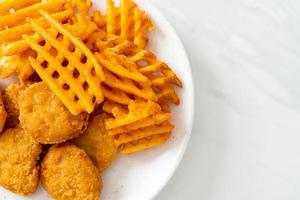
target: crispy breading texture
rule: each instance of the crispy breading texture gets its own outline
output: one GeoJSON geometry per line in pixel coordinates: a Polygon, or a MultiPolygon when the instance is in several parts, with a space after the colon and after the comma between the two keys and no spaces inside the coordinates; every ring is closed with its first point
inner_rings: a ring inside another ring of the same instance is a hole
{"type": "Polygon", "coordinates": [[[21,92],[27,88],[27,85],[20,83],[12,83],[14,84],[10,84],[3,92],[3,100],[5,108],[7,113],[7,117],[5,125],[6,128],[12,128],[16,127],[17,124],[19,124],[19,112],[18,99],[21,92]]]}
{"type": "Polygon", "coordinates": [[[86,152],[91,158],[94,162],[98,168],[100,172],[104,171],[106,169],[110,166],[112,162],[115,158],[117,151],[116,147],[114,145],[114,141],[113,136],[109,135],[105,128],[104,121],[110,117],[106,114],[102,114],[98,115],[93,118],[84,134],[77,138],[73,141],[76,145],[85,150],[86,152]]]}
{"type": "Polygon", "coordinates": [[[30,133],[35,140],[43,144],[50,144],[63,142],[69,139],[79,136],[85,129],[87,122],[88,114],[84,112],[78,115],[72,115],[69,111],[58,98],[49,88],[44,82],[41,82],[30,85],[20,96],[19,106],[20,114],[19,118],[22,126],[26,131],[30,133]]]}
{"type": "Polygon", "coordinates": [[[58,145],[51,148],[43,160],[41,166],[41,180],[43,186],[54,199],[59,200],[98,200],[101,193],[102,187],[102,180],[99,174],[98,170],[88,156],[83,150],[79,148],[74,145],[68,144],[64,144],[62,145],[58,145]]]}
{"type": "Polygon", "coordinates": [[[37,162],[39,155],[41,152],[41,145],[36,142],[31,138],[30,134],[26,133],[22,128],[19,127],[11,129],[6,129],[0,136],[0,173],[0,185],[9,190],[16,193],[23,195],[28,195],[35,192],[38,185],[38,177],[39,172],[37,162]]]}
{"type": "Polygon", "coordinates": [[[6,113],[5,107],[3,101],[2,94],[0,94],[0,131],[1,133],[4,127],[7,116],[7,111],[6,113]]]}

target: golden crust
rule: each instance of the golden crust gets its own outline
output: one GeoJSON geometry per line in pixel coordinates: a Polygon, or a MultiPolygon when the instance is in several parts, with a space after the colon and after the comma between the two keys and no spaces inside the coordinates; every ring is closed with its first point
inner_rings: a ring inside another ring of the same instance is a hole
{"type": "Polygon", "coordinates": [[[90,122],[88,127],[84,134],[77,138],[73,141],[76,145],[85,150],[88,155],[89,155],[96,165],[100,172],[101,172],[108,168],[111,164],[113,160],[114,160],[117,153],[117,149],[114,145],[114,140],[112,136],[108,134],[106,130],[105,129],[104,121],[109,118],[107,114],[102,114],[94,117],[92,121],[90,122]]]}
{"type": "Polygon", "coordinates": [[[102,180],[97,169],[93,164],[91,160],[85,152],[79,148],[74,145],[68,144],[64,144],[62,145],[57,145],[51,148],[47,154],[42,162],[41,167],[41,180],[43,186],[54,199],[59,200],[98,200],[101,193],[102,187],[102,180]]]}
{"type": "Polygon", "coordinates": [[[7,114],[7,119],[5,125],[5,127],[10,128],[14,128],[19,122],[18,118],[19,116],[19,112],[18,99],[21,92],[26,89],[27,86],[25,84],[19,83],[12,83],[14,84],[10,84],[3,92],[3,100],[4,106],[6,110],[7,114]]]}
{"type": "Polygon", "coordinates": [[[3,101],[2,95],[0,93],[0,131],[1,133],[4,127],[7,116],[7,111],[6,113],[5,107],[3,101]]]}
{"type": "Polygon", "coordinates": [[[35,192],[38,184],[38,167],[37,162],[39,155],[41,152],[41,145],[36,142],[32,139],[30,135],[25,132],[19,127],[11,129],[6,129],[0,136],[0,176],[0,185],[13,192],[23,195],[27,195],[35,192]]]}
{"type": "Polygon", "coordinates": [[[25,131],[29,132],[36,141],[43,144],[51,144],[63,142],[69,139],[75,138],[81,134],[84,130],[86,126],[88,117],[88,113],[82,113],[78,115],[72,115],[69,111],[52,91],[48,87],[44,82],[41,82],[30,85],[20,96],[19,106],[20,108],[20,117],[19,115],[20,122],[25,131]]]}

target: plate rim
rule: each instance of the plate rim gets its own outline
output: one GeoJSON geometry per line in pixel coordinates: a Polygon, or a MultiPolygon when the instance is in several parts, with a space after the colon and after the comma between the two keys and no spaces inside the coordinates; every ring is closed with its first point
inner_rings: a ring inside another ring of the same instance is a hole
{"type": "Polygon", "coordinates": [[[174,36],[174,38],[180,47],[181,50],[183,54],[183,60],[185,63],[185,67],[187,68],[189,77],[188,78],[190,81],[190,85],[187,86],[191,87],[190,89],[190,99],[189,106],[191,111],[189,116],[191,120],[187,130],[186,136],[183,138],[184,140],[183,142],[175,163],[169,173],[167,177],[161,184],[160,188],[155,192],[154,191],[152,195],[149,195],[149,200],[154,200],[161,192],[166,186],[174,175],[178,168],[180,164],[187,149],[192,133],[194,120],[195,110],[195,94],[194,83],[191,64],[189,58],[188,54],[184,45],[181,39],[171,24],[159,9],[159,8],[150,1],[140,0],[136,0],[144,7],[151,7],[150,10],[152,11],[151,14],[155,14],[167,27],[167,28],[174,36]]]}

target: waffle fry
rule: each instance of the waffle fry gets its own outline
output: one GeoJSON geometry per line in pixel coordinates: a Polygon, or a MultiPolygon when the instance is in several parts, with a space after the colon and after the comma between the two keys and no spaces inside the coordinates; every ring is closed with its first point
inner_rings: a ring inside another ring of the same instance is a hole
{"type": "Polygon", "coordinates": [[[107,35],[103,41],[97,41],[95,44],[97,48],[105,52],[110,51],[114,51],[116,54],[125,56],[130,62],[136,63],[137,67],[142,74],[146,76],[150,79],[152,89],[156,94],[156,100],[163,103],[166,102],[171,102],[177,105],[181,102],[180,101],[174,89],[173,90],[173,85],[178,87],[182,87],[182,83],[173,71],[169,67],[167,64],[157,59],[155,55],[151,51],[141,49],[133,43],[128,41],[123,41],[117,36],[107,35]]]}
{"type": "Polygon", "coordinates": [[[122,154],[131,154],[155,147],[163,144],[170,138],[171,134],[170,131],[169,133],[159,134],[161,135],[156,135],[146,138],[141,139],[136,141],[124,144],[119,147],[119,152],[122,154]]]}
{"type": "Polygon", "coordinates": [[[104,83],[112,88],[115,88],[129,94],[135,95],[135,96],[143,98],[143,99],[156,101],[157,99],[156,95],[155,94],[151,88],[150,85],[146,84],[145,84],[140,85],[139,83],[137,87],[137,84],[135,82],[127,78],[121,77],[119,77],[115,75],[106,69],[103,69],[106,79],[105,77],[104,83]]]}
{"type": "Polygon", "coordinates": [[[100,11],[95,11],[94,14],[93,12],[92,21],[96,23],[99,29],[105,29],[106,23],[106,17],[102,15],[100,11]]]}
{"type": "Polygon", "coordinates": [[[149,117],[132,123],[118,128],[113,129],[108,131],[109,134],[114,136],[119,134],[126,133],[138,130],[146,127],[155,126],[167,121],[171,118],[171,114],[169,113],[160,112],[158,113],[153,115],[149,117]]]}
{"type": "MultiPolygon", "coordinates": [[[[88,38],[90,34],[92,34],[95,30],[96,32],[97,25],[93,22],[87,19],[87,17],[80,14],[79,14],[74,17],[74,24],[68,24],[64,25],[72,34],[78,37],[82,40],[84,40],[88,38]]],[[[12,55],[23,52],[29,48],[29,46],[25,39],[21,39],[21,40],[10,43],[7,45],[2,47],[3,53],[5,55],[12,55]]],[[[57,13],[52,15],[57,21],[62,22],[63,22],[71,16],[72,12],[70,11],[63,11],[65,12],[57,13]]],[[[48,28],[49,24],[44,20],[46,19],[40,19],[42,20],[36,21],[44,28],[48,28]]],[[[35,35],[36,38],[41,38],[37,35],[35,35]]],[[[30,27],[32,26],[29,23],[30,27]]]]}
{"type": "Polygon", "coordinates": [[[150,126],[143,128],[138,129],[130,132],[119,135],[119,137],[115,137],[114,141],[115,145],[117,148],[124,144],[132,142],[137,141],[144,138],[150,137],[161,134],[171,132],[174,127],[171,123],[167,122],[164,122],[164,123],[157,125],[150,126]]]}
{"type": "Polygon", "coordinates": [[[113,0],[107,0],[107,12],[106,10],[107,32],[109,34],[114,34],[119,35],[122,39],[132,41],[141,48],[144,48],[146,45],[148,40],[145,35],[147,31],[151,31],[153,29],[153,25],[149,18],[145,15],[144,11],[140,10],[135,3],[130,0],[121,0],[121,4],[120,7],[116,7],[113,0]]]}
{"type": "Polygon", "coordinates": [[[42,0],[31,0],[21,1],[21,2],[18,0],[6,0],[1,3],[0,4],[0,16],[2,15],[6,15],[10,13],[10,12],[14,12],[20,9],[31,5],[37,3],[38,3],[42,0]]]}
{"type": "Polygon", "coordinates": [[[42,9],[50,13],[61,11],[63,8],[64,3],[65,5],[66,0],[48,0],[48,1],[35,4],[23,8],[16,11],[16,12],[8,14],[4,16],[1,16],[0,21],[0,30],[2,30],[6,28],[10,28],[16,26],[25,22],[26,18],[35,18],[40,16],[39,12],[38,10],[42,9]]]}
{"type": "Polygon", "coordinates": [[[72,10],[76,13],[81,13],[79,14],[87,15],[89,11],[92,6],[92,1],[88,0],[71,0],[65,4],[65,8],[68,9],[72,10]]]}
{"type": "Polygon", "coordinates": [[[117,89],[111,88],[104,84],[102,84],[102,87],[101,87],[105,98],[110,101],[121,104],[128,105],[133,99],[130,98],[126,93],[122,91],[117,89]]]}
{"type": "Polygon", "coordinates": [[[76,38],[60,24],[48,14],[44,11],[40,11],[42,16],[51,24],[51,31],[46,31],[34,21],[30,22],[33,28],[44,40],[42,43],[32,36],[26,37],[26,40],[31,47],[33,49],[37,52],[38,56],[37,58],[29,58],[30,62],[35,70],[39,75],[47,84],[52,91],[56,94],[72,114],[76,115],[83,111],[91,113],[94,109],[95,104],[98,104],[102,102],[104,98],[100,87],[101,83],[104,79],[104,75],[101,67],[90,51],[80,40],[76,38]],[[49,32],[53,32],[57,34],[49,34],[49,32]],[[55,52],[51,53],[51,48],[55,52]]]}
{"type": "Polygon", "coordinates": [[[150,84],[150,80],[138,70],[138,68],[134,62],[130,62],[130,60],[126,59],[126,57],[121,55],[117,55],[115,52],[111,51],[107,50],[109,51],[106,51],[102,54],[96,53],[96,57],[100,64],[111,72],[119,76],[120,77],[124,77],[137,82],[140,83],[150,84]]]}
{"type": "MultiPolygon", "coordinates": [[[[18,25],[9,29],[6,29],[2,31],[0,31],[0,43],[6,43],[22,39],[22,35],[27,34],[31,34],[34,32],[30,24],[29,23],[25,23],[25,24],[18,25]]],[[[63,11],[52,14],[53,18],[61,22],[66,20],[73,14],[72,11],[66,10],[67,11],[63,11]]],[[[47,22],[42,18],[38,18],[38,23],[42,25],[45,29],[46,28],[49,26],[47,22]]]]}
{"type": "Polygon", "coordinates": [[[114,118],[108,119],[105,122],[106,129],[109,130],[123,126],[127,125],[132,123],[146,118],[160,111],[160,106],[157,104],[153,102],[147,101],[149,102],[131,102],[128,106],[128,111],[120,106],[117,105],[113,103],[107,102],[106,101],[103,107],[104,112],[105,111],[109,111],[113,114],[114,118]]]}

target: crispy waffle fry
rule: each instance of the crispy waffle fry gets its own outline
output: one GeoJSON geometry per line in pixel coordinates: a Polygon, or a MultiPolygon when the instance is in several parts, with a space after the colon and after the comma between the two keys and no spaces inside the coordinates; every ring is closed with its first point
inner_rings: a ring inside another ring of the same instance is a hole
{"type": "Polygon", "coordinates": [[[1,3],[0,4],[0,16],[3,15],[10,14],[8,13],[14,12],[20,9],[31,5],[37,3],[41,1],[42,0],[28,0],[24,1],[14,0],[6,0],[1,3]]]}
{"type": "MultiPolygon", "coordinates": [[[[95,44],[97,49],[104,51],[102,54],[105,54],[108,50],[109,52],[114,51],[118,55],[122,55],[126,57],[126,59],[136,64],[139,71],[150,79],[152,89],[156,94],[156,99],[160,102],[171,102],[177,105],[181,102],[180,101],[172,85],[182,87],[182,83],[173,71],[169,67],[167,64],[157,59],[155,55],[151,52],[147,50],[143,50],[131,42],[127,41],[122,41],[119,37],[111,35],[106,35],[104,41],[97,41],[95,44]]],[[[122,88],[118,87],[116,88],[123,90],[122,88]]]]}
{"type": "Polygon", "coordinates": [[[150,101],[146,102],[134,102],[132,101],[128,106],[128,111],[120,106],[110,102],[105,102],[103,108],[104,111],[110,111],[110,113],[112,113],[115,118],[107,119],[105,122],[106,129],[109,130],[130,124],[139,120],[145,119],[146,118],[160,111],[160,107],[159,105],[155,103],[150,101]]]}
{"type": "Polygon", "coordinates": [[[110,130],[107,132],[111,135],[116,135],[133,131],[143,128],[157,125],[162,124],[162,123],[167,121],[171,118],[171,114],[169,113],[160,112],[158,113],[153,115],[149,117],[132,123],[121,127],[110,130]]]}
{"type": "Polygon", "coordinates": [[[7,28],[5,27],[10,28],[23,23],[25,22],[26,18],[35,18],[40,16],[39,11],[37,10],[42,9],[51,13],[55,12],[60,11],[63,9],[63,5],[65,4],[66,0],[47,0],[49,1],[39,3],[20,9],[13,13],[8,14],[4,16],[1,16],[0,21],[0,30],[7,28]]]}
{"type": "Polygon", "coordinates": [[[88,0],[71,0],[65,4],[65,8],[67,9],[71,9],[76,13],[78,13],[82,14],[87,15],[89,11],[92,6],[92,1],[88,0]]]}
{"type": "Polygon", "coordinates": [[[115,52],[111,51],[107,50],[109,51],[106,51],[102,54],[96,53],[96,57],[100,64],[107,69],[117,75],[121,77],[124,77],[130,79],[139,83],[143,83],[150,84],[150,82],[148,78],[140,72],[139,72],[137,67],[135,63],[131,62],[126,57],[121,55],[117,55],[115,52]]]}
{"type": "Polygon", "coordinates": [[[103,69],[106,79],[105,77],[104,83],[109,86],[120,90],[129,94],[132,94],[139,97],[143,98],[147,100],[151,100],[156,101],[157,99],[156,95],[155,94],[151,88],[150,85],[144,84],[142,85],[138,84],[131,80],[127,78],[121,77],[119,77],[115,75],[109,71],[105,69],[103,69]]]}
{"type": "MultiPolygon", "coordinates": [[[[2,31],[0,31],[0,42],[3,43],[11,42],[13,41],[20,40],[22,39],[22,35],[26,34],[30,34],[33,33],[33,30],[29,22],[24,24],[18,25],[13,27],[9,29],[6,29],[2,31]]],[[[52,14],[53,18],[54,18],[59,21],[64,21],[66,20],[73,14],[72,11],[66,10],[67,11],[63,11],[52,14]]],[[[45,28],[49,27],[49,25],[43,18],[39,18],[38,21],[41,25],[45,28]]]]}
{"type": "MultiPolygon", "coordinates": [[[[96,31],[97,27],[97,26],[94,22],[90,21],[87,17],[80,14],[78,14],[72,19],[74,20],[73,24],[65,24],[64,26],[74,35],[78,37],[82,40],[86,40],[92,33],[96,31]]],[[[2,47],[3,53],[5,55],[12,55],[23,52],[24,51],[28,49],[29,47],[28,43],[23,39],[22,39],[10,43],[2,47]]],[[[52,16],[60,22],[64,22],[66,20],[71,16],[72,12],[70,11],[64,11],[64,12],[53,14],[52,16]]],[[[48,28],[50,26],[49,25],[45,19],[43,18],[36,22],[44,28],[48,28]]],[[[43,40],[36,33],[34,36],[39,40],[43,40]]],[[[1,33],[0,31],[0,35],[1,37],[1,33]]],[[[31,27],[30,23],[29,26],[31,27]]],[[[32,28],[31,29],[33,32],[32,28]]]]}
{"type": "Polygon", "coordinates": [[[92,19],[97,25],[99,29],[105,29],[106,21],[106,17],[102,15],[100,11],[95,11],[93,14],[92,19]]]}
{"type": "Polygon", "coordinates": [[[47,84],[51,89],[60,99],[70,111],[74,115],[78,114],[83,111],[91,113],[94,109],[95,104],[100,104],[104,99],[100,86],[104,78],[104,75],[100,66],[97,61],[89,50],[81,41],[76,38],[60,24],[44,11],[41,11],[42,16],[51,24],[51,30],[57,34],[51,34],[36,23],[32,21],[31,23],[34,29],[44,40],[42,43],[37,41],[36,37],[26,37],[26,40],[31,47],[33,49],[38,53],[38,57],[29,59],[33,67],[39,75],[47,84]],[[51,54],[51,49],[54,49],[56,55],[51,54]]]}
{"type": "Polygon", "coordinates": [[[133,99],[130,98],[126,93],[122,91],[117,89],[111,88],[104,84],[102,84],[102,88],[101,86],[104,95],[106,99],[116,103],[128,105],[133,99]]]}
{"type": "Polygon", "coordinates": [[[107,14],[106,12],[107,18],[106,17],[107,25],[107,34],[115,34],[121,36],[122,39],[131,41],[143,49],[146,45],[148,40],[145,36],[146,32],[153,30],[153,25],[149,18],[145,14],[144,12],[139,9],[135,3],[130,0],[121,0],[121,4],[120,7],[116,7],[113,0],[107,0],[107,14]]]}
{"type": "Polygon", "coordinates": [[[166,133],[158,135],[151,136],[147,138],[145,138],[132,142],[121,145],[119,149],[119,152],[123,154],[130,154],[138,152],[164,144],[170,137],[171,133],[169,132],[170,133],[166,133]]]}
{"type": "Polygon", "coordinates": [[[171,132],[174,127],[171,123],[167,122],[164,122],[164,123],[143,128],[119,135],[118,137],[115,137],[114,141],[115,145],[117,148],[124,144],[140,140],[141,139],[165,133],[171,132]]]}

